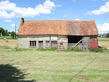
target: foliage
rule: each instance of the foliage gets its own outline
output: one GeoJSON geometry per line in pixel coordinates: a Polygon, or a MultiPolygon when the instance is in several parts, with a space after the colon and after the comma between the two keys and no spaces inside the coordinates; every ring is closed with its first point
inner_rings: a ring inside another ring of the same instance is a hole
{"type": "Polygon", "coordinates": [[[6,30],[1,27],[0,28],[0,34],[2,34],[4,36],[9,36],[9,33],[13,39],[16,38],[16,33],[14,31],[10,32],[7,31],[9,30],[6,30]]]}
{"type": "Polygon", "coordinates": [[[16,34],[13,30],[11,33],[12,38],[14,39],[16,36],[16,34]]]}
{"type": "Polygon", "coordinates": [[[69,48],[65,51],[76,51],[78,52],[85,51],[77,47],[74,48],[69,48]]]}
{"type": "Polygon", "coordinates": [[[2,27],[1,27],[0,28],[0,34],[1,32],[3,36],[5,31],[2,27]]]}
{"type": "Polygon", "coordinates": [[[107,32],[106,37],[109,38],[109,33],[108,34],[107,32]]]}
{"type": "Polygon", "coordinates": [[[90,51],[93,52],[102,52],[106,51],[106,48],[91,48],[90,51]]]}
{"type": "Polygon", "coordinates": [[[6,30],[1,27],[0,28],[0,34],[1,32],[3,36],[9,36],[9,34],[8,30],[6,30]]]}

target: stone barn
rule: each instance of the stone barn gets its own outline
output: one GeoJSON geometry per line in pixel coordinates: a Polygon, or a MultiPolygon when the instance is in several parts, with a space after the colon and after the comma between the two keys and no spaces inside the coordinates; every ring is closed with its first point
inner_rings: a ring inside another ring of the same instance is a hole
{"type": "Polygon", "coordinates": [[[95,22],[96,21],[82,21],[74,20],[76,21],[70,20],[50,20],[34,21],[25,21],[24,18],[21,18],[21,22],[18,30],[18,48],[26,48],[24,49],[29,48],[58,48],[59,50],[63,50],[68,48],[77,46],[85,50],[87,50],[91,48],[97,48],[98,46],[98,42],[97,38],[98,32],[95,22]]]}

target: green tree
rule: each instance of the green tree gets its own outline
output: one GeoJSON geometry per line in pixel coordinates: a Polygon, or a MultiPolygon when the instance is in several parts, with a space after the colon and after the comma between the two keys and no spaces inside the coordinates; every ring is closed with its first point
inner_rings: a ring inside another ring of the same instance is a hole
{"type": "Polygon", "coordinates": [[[7,36],[9,36],[9,34],[8,30],[5,30],[5,31],[4,35],[7,36]]]}
{"type": "Polygon", "coordinates": [[[1,27],[0,28],[0,35],[7,36],[9,36],[9,34],[8,30],[6,30],[1,27]]]}
{"type": "Polygon", "coordinates": [[[13,30],[11,33],[12,38],[14,39],[16,35],[16,34],[13,30]]]}
{"type": "Polygon", "coordinates": [[[106,36],[107,37],[109,38],[109,33],[107,33],[106,36]]]}
{"type": "Polygon", "coordinates": [[[1,33],[4,37],[5,34],[5,31],[1,26],[0,29],[0,35],[1,33]]]}

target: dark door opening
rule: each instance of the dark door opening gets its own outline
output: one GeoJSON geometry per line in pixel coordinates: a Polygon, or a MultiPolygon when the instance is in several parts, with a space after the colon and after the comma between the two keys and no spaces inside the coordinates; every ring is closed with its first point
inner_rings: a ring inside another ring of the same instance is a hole
{"type": "Polygon", "coordinates": [[[82,36],[68,36],[68,43],[75,43],[79,42],[82,38],[82,36]]]}

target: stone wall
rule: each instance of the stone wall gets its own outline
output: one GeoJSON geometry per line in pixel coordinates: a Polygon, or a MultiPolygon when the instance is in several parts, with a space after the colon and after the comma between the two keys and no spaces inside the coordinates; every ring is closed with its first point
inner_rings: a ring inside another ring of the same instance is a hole
{"type": "MultiPolygon", "coordinates": [[[[67,49],[67,45],[68,41],[67,36],[59,35],[35,35],[31,36],[18,36],[18,48],[25,48],[23,49],[27,48],[31,48],[30,45],[30,41],[36,41],[36,47],[33,48],[39,48],[39,41],[43,41],[43,48],[46,48],[46,41],[49,41],[51,43],[51,41],[57,41],[57,45],[59,45],[56,47],[59,47],[60,43],[63,43],[64,48],[67,49]]],[[[51,44],[49,45],[51,46],[51,44]]]]}

